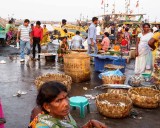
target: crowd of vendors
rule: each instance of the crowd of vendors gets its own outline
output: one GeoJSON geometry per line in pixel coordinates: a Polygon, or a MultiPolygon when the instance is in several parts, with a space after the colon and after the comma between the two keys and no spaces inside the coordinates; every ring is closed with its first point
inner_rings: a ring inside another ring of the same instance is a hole
{"type": "MultiPolygon", "coordinates": [[[[155,41],[155,47],[153,50],[153,44],[151,48],[149,44],[154,39],[158,40],[160,38],[157,36],[159,33],[159,25],[155,25],[151,27],[151,25],[147,23],[141,24],[132,24],[126,23],[118,25],[113,23],[108,24],[102,28],[99,21],[97,17],[93,17],[92,22],[88,27],[86,36],[82,35],[81,30],[76,30],[73,36],[69,37],[69,29],[67,26],[67,20],[63,19],[61,25],[61,31],[58,38],[59,45],[56,51],[58,54],[58,61],[61,62],[63,61],[63,55],[68,53],[69,50],[76,50],[83,49],[87,50],[87,54],[91,54],[93,50],[95,54],[106,54],[110,51],[120,51],[124,53],[130,52],[131,48],[135,47],[135,54],[136,58],[135,69],[135,74],[140,74],[153,69],[157,54],[159,43],[155,41]]],[[[45,24],[41,28],[41,23],[42,22],[38,21],[34,24],[30,24],[30,20],[26,19],[23,24],[16,29],[14,25],[14,21],[10,20],[6,26],[5,30],[6,34],[6,45],[10,45],[15,38],[18,48],[20,45],[20,50],[21,62],[25,61],[24,51],[27,47],[27,54],[29,59],[36,60],[40,60],[41,47],[46,46],[53,41],[55,37],[54,37],[53,33],[49,32],[45,24]],[[37,47],[38,57],[36,59],[36,45],[37,47]],[[32,55],[30,56],[31,51],[32,51],[32,55]]]]}
{"type": "MultiPolygon", "coordinates": [[[[69,50],[76,50],[83,49],[87,50],[87,54],[91,54],[93,50],[95,54],[106,54],[110,51],[120,51],[124,53],[130,52],[131,48],[135,47],[135,54],[136,58],[135,69],[135,74],[140,74],[148,70],[152,70],[155,62],[158,49],[158,40],[155,44],[155,49],[153,50],[147,43],[159,33],[159,25],[151,25],[146,23],[142,24],[131,24],[127,23],[116,25],[118,24],[110,23],[102,28],[100,22],[97,17],[93,17],[92,22],[87,28],[86,35],[82,35],[81,30],[76,30],[73,36],[69,37],[69,33],[70,31],[67,25],[67,20],[63,19],[60,27],[62,32],[59,33],[59,37],[57,37],[59,41],[59,45],[56,51],[58,54],[58,61],[61,62],[63,61],[63,55],[68,53],[69,50]],[[141,61],[144,63],[140,65],[141,61]]],[[[13,39],[17,44],[18,48],[20,45],[21,58],[21,62],[25,62],[24,49],[27,48],[27,55],[31,55],[30,54],[32,50],[32,55],[28,57],[33,60],[40,60],[40,55],[41,51],[41,47],[46,46],[54,40],[55,38],[53,33],[48,31],[45,24],[41,28],[41,23],[42,22],[38,21],[34,24],[30,24],[30,22],[27,18],[22,25],[15,29],[14,21],[10,20],[6,26],[5,30],[6,34],[6,44],[11,45],[13,39]],[[36,59],[36,47],[37,45],[38,58],[36,59]]],[[[158,37],[155,39],[159,39],[158,37]]]]}
{"type": "MultiPolygon", "coordinates": [[[[67,20],[63,19],[61,24],[61,28],[63,32],[63,36],[60,32],[58,39],[55,39],[53,33],[49,32],[45,24],[41,26],[42,25],[40,21],[36,21],[36,23],[30,25],[30,21],[27,19],[25,19],[23,24],[16,29],[11,20],[6,26],[6,44],[11,46],[14,37],[16,41],[16,47],[20,49],[20,62],[23,64],[29,61],[41,61],[41,56],[43,52],[43,46],[49,47],[50,43],[54,45],[54,40],[58,40],[58,46],[49,52],[50,53],[56,52],[58,58],[57,62],[63,63],[65,54],[68,54],[72,51],[78,51],[84,50],[87,54],[96,57],[97,53],[98,54],[109,57],[114,56],[115,58],[121,56],[121,60],[124,54],[128,54],[133,48],[135,52],[135,75],[141,75],[144,73],[148,73],[153,75],[155,85],[160,85],[160,30],[159,26],[154,26],[152,29],[149,23],[139,24],[134,26],[125,24],[117,25],[113,23],[107,25],[107,26],[103,28],[98,24],[100,23],[97,17],[93,17],[92,22],[88,27],[87,32],[87,36],[82,35],[81,30],[76,30],[75,35],[69,38],[69,30],[67,26],[67,20]],[[109,54],[113,51],[113,55],[109,54]],[[25,57],[25,50],[26,52],[27,55],[25,57]]],[[[70,103],[69,105],[67,88],[61,83],[51,81],[43,84],[38,93],[36,102],[39,107],[34,109],[32,115],[31,123],[28,127],[34,128],[65,127],[76,128],[77,126],[75,121],[69,113],[70,103]]],[[[90,120],[82,127],[85,128],[93,127],[100,128],[108,128],[104,124],[96,120],[90,120]]],[[[47,49],[44,54],[48,55],[47,49]]],[[[117,71],[120,75],[124,73],[117,71]]],[[[119,79],[120,82],[123,79],[119,79]]],[[[124,85],[124,79],[123,82],[124,85]]]]}

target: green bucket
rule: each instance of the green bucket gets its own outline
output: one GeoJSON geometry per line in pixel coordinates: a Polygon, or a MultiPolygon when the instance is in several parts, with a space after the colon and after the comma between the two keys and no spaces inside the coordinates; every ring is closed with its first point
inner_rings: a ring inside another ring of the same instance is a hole
{"type": "Polygon", "coordinates": [[[142,76],[145,78],[150,78],[151,76],[151,74],[146,73],[142,73],[142,76]]]}

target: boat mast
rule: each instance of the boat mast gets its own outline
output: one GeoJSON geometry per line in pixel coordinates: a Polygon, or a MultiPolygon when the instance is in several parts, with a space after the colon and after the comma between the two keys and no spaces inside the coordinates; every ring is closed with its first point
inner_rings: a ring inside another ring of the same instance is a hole
{"type": "Polygon", "coordinates": [[[130,0],[125,0],[125,6],[126,12],[124,13],[128,14],[129,12],[130,0]]]}
{"type": "Polygon", "coordinates": [[[105,15],[106,8],[105,1],[105,0],[104,1],[104,17],[105,15]]]}
{"type": "Polygon", "coordinates": [[[115,14],[115,10],[116,6],[115,8],[116,4],[115,6],[115,1],[114,1],[112,13],[115,14]]]}
{"type": "Polygon", "coordinates": [[[106,15],[106,11],[108,10],[106,10],[108,6],[108,0],[103,0],[103,6],[104,16],[106,15]]]}

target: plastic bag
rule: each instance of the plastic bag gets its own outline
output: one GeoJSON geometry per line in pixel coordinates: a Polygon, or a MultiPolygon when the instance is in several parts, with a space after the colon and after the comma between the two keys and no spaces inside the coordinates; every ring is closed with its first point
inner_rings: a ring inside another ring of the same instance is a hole
{"type": "Polygon", "coordinates": [[[104,72],[99,74],[99,78],[102,79],[102,76],[123,76],[123,74],[118,68],[117,70],[109,71],[104,72]]]}

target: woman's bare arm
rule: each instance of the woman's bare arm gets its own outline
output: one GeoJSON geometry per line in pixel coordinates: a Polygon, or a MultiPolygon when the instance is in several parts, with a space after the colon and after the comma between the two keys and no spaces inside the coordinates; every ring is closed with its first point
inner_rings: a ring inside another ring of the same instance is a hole
{"type": "Polygon", "coordinates": [[[157,41],[153,38],[151,38],[148,43],[148,44],[154,51],[156,49],[155,42],[157,41]]]}

